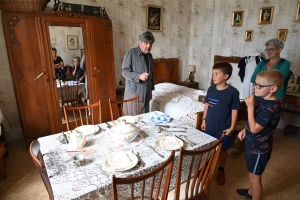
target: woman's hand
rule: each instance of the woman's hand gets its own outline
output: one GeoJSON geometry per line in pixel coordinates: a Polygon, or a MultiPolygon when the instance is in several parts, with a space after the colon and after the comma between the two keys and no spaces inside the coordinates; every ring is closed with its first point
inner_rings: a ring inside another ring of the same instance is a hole
{"type": "Polygon", "coordinates": [[[227,136],[230,136],[232,132],[232,129],[227,129],[222,132],[227,136]]]}

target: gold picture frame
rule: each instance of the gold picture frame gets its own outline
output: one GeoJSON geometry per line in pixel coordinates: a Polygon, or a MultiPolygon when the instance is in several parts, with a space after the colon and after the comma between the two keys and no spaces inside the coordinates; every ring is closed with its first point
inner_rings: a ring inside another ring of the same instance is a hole
{"type": "Polygon", "coordinates": [[[78,40],[78,36],[71,35],[67,35],[67,45],[69,50],[75,50],[79,49],[78,40]]]}
{"type": "Polygon", "coordinates": [[[243,22],[244,15],[244,11],[242,10],[238,11],[233,11],[232,16],[232,21],[231,26],[233,27],[238,26],[242,26],[243,22]]]}
{"type": "Polygon", "coordinates": [[[296,22],[300,22],[300,1],[297,5],[297,7],[295,19],[296,22]]]}
{"type": "Polygon", "coordinates": [[[253,30],[246,30],[245,33],[244,40],[247,41],[252,41],[253,40],[254,32],[253,30]]]}
{"type": "Polygon", "coordinates": [[[278,29],[276,38],[282,40],[282,41],[286,41],[288,30],[289,29],[278,29]]]}
{"type": "Polygon", "coordinates": [[[147,16],[146,18],[147,30],[157,32],[161,32],[162,30],[162,7],[158,6],[148,5],[147,8],[147,16]]]}
{"type": "Polygon", "coordinates": [[[260,24],[272,24],[273,15],[274,11],[274,7],[272,6],[268,7],[264,7],[260,8],[259,23],[260,24]]]}

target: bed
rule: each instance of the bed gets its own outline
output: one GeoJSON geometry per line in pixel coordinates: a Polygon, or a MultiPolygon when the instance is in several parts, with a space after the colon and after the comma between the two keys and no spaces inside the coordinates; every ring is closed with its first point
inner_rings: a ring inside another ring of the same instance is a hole
{"type": "MultiPolygon", "coordinates": [[[[164,58],[154,59],[154,75],[155,89],[152,93],[152,99],[150,102],[150,111],[161,111],[169,115],[173,118],[177,119],[184,123],[188,124],[198,129],[200,129],[203,114],[204,104],[198,101],[198,97],[201,95],[206,95],[206,91],[193,89],[178,85],[179,77],[179,58],[172,58],[166,59],[164,58]]],[[[228,57],[215,55],[214,60],[214,64],[221,62],[228,62],[237,65],[242,58],[240,57],[228,57]]],[[[245,118],[246,114],[244,109],[241,110],[243,111],[239,113],[238,121],[245,118]]],[[[233,73],[232,79],[235,78],[233,73]]],[[[244,106],[242,103],[242,109],[244,106]]]]}

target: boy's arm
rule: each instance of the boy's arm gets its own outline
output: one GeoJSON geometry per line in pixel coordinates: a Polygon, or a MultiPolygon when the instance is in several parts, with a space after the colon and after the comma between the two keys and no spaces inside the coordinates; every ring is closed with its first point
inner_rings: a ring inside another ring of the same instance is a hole
{"type": "Polygon", "coordinates": [[[232,115],[231,119],[232,117],[231,122],[231,126],[230,128],[223,131],[224,134],[225,132],[225,135],[229,136],[231,134],[235,127],[238,115],[238,110],[232,110],[232,115]]]}
{"type": "Polygon", "coordinates": [[[206,127],[206,123],[205,119],[207,115],[208,105],[208,103],[205,103],[205,105],[203,113],[203,118],[201,126],[201,128],[204,132],[206,127]]]}
{"type": "Polygon", "coordinates": [[[255,106],[255,100],[254,95],[252,95],[250,96],[245,98],[245,101],[247,105],[248,109],[247,108],[248,112],[248,122],[250,130],[253,134],[254,134],[258,133],[264,129],[265,128],[260,125],[256,123],[254,112],[255,106]]]}

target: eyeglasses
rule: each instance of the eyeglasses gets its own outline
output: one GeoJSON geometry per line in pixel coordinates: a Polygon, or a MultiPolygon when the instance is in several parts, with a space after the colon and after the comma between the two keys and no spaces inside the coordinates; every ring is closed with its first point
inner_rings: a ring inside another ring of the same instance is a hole
{"type": "Polygon", "coordinates": [[[258,84],[255,82],[253,83],[254,87],[257,87],[255,88],[260,89],[264,87],[270,87],[275,85],[262,85],[258,84]]]}
{"type": "Polygon", "coordinates": [[[276,49],[272,48],[269,48],[271,49],[266,49],[263,51],[271,53],[276,49]]]}

